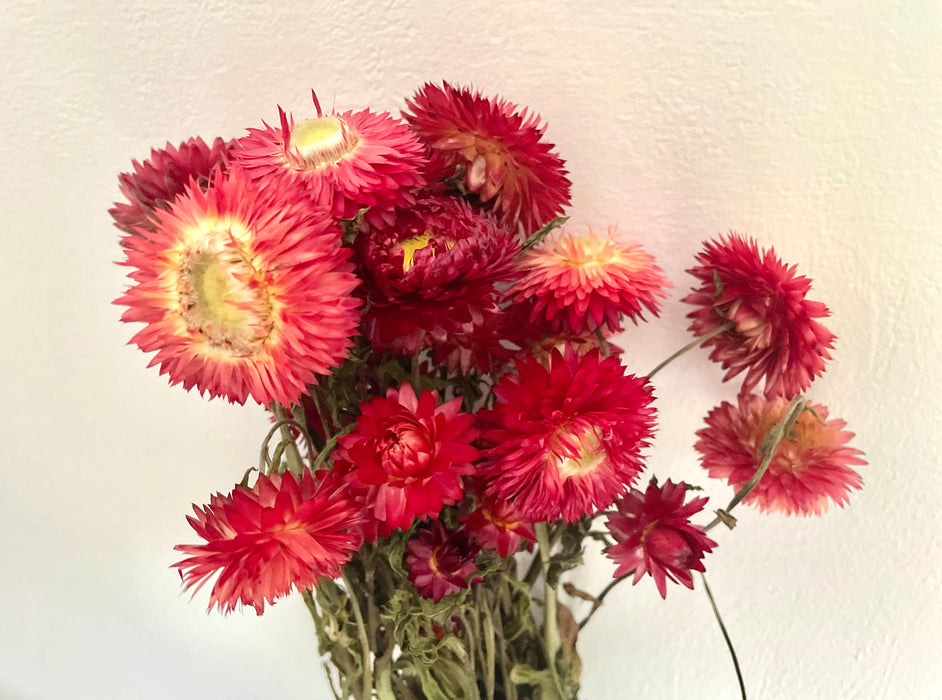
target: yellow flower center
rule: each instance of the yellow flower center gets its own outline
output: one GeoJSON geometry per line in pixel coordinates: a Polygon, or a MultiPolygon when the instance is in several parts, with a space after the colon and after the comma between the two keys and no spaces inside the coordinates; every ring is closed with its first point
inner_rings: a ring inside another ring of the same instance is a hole
{"type": "Polygon", "coordinates": [[[299,166],[305,169],[316,169],[325,165],[335,163],[355,148],[357,139],[350,131],[345,122],[335,115],[329,115],[301,122],[293,127],[290,137],[290,152],[299,166]]]}
{"type": "Polygon", "coordinates": [[[586,474],[594,470],[606,460],[606,453],[601,447],[601,442],[596,427],[582,431],[580,435],[572,434],[557,435],[554,441],[557,445],[552,450],[560,476],[565,480],[586,474]],[[565,449],[562,443],[568,444],[570,449],[565,449]],[[575,457],[573,451],[577,452],[575,457]],[[571,447],[576,447],[575,451],[571,447]]]}
{"type": "MultiPolygon", "coordinates": [[[[433,233],[427,231],[423,233],[401,241],[399,245],[403,251],[403,273],[406,273],[414,267],[414,258],[417,251],[424,249],[430,246],[435,238],[433,233]]],[[[455,242],[450,240],[444,240],[445,249],[449,250],[454,247],[455,242]]],[[[435,252],[434,248],[430,253],[434,257],[435,252]]]]}
{"type": "Polygon", "coordinates": [[[178,291],[181,316],[189,332],[202,335],[213,349],[235,356],[251,355],[261,351],[273,328],[272,307],[267,287],[263,278],[246,258],[233,237],[226,231],[210,230],[191,242],[183,253],[178,279],[178,291]]]}

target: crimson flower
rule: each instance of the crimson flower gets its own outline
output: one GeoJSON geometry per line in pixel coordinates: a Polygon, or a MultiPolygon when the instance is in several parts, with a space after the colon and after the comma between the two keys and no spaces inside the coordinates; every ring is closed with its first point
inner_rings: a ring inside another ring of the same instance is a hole
{"type": "Polygon", "coordinates": [[[444,596],[459,592],[475,582],[468,579],[478,570],[474,560],[478,550],[469,541],[464,530],[447,531],[441,521],[435,521],[428,527],[420,528],[408,542],[404,561],[409,570],[409,578],[422,596],[439,602],[444,596]]]}
{"type": "Polygon", "coordinates": [[[134,285],[114,303],[127,307],[121,320],[146,324],[131,340],[144,352],[157,351],[151,362],[175,384],[242,404],[250,396],[260,404],[297,402],[316,377],[341,364],[357,330],[359,300],[350,295],[359,283],[348,260],[350,252],[341,246],[341,232],[327,211],[313,202],[277,188],[256,189],[239,170],[232,170],[226,178],[218,174],[205,192],[194,182],[165,210],[157,211],[158,227],[154,232],[141,228],[124,239],[126,259],[134,285]]]}
{"type": "Polygon", "coordinates": [[[570,185],[562,160],[543,139],[545,128],[539,117],[503,99],[487,98],[467,88],[456,88],[445,81],[441,87],[426,83],[407,103],[408,109],[403,115],[419,137],[432,151],[431,169],[441,180],[460,176],[462,188],[476,197],[482,206],[496,215],[502,224],[516,233],[520,228],[528,235],[561,213],[570,200],[570,185]]]}
{"type": "MultiPolygon", "coordinates": [[[[862,451],[846,445],[855,434],[846,430],[846,422],[838,419],[828,420],[828,409],[821,405],[809,404],[810,411],[802,411],[789,434],[779,443],[768,469],[743,502],[757,505],[762,512],[782,512],[788,515],[821,515],[832,501],[842,506],[849,501],[849,490],[862,488],[863,478],[851,467],[865,464],[862,451]]],[[[789,409],[789,402],[779,397],[770,401],[758,395],[740,395],[736,406],[726,402],[710,411],[706,418],[707,427],[697,432],[698,440],[695,446],[710,477],[725,479],[737,492],[752,478],[763,461],[766,436],[785,416],[789,409]]]]}
{"type": "Polygon", "coordinates": [[[226,142],[218,136],[209,147],[200,137],[194,137],[174,147],[169,141],[163,149],[152,149],[150,158],[142,162],[132,161],[133,172],[120,174],[119,181],[121,192],[127,198],[128,202],[117,202],[109,212],[113,218],[116,227],[133,236],[139,236],[137,229],[142,228],[151,232],[156,231],[159,220],[155,211],[169,209],[173,201],[184,192],[191,181],[196,181],[203,190],[207,188],[215,170],[225,171],[235,141],[226,142]]]}
{"type": "Polygon", "coordinates": [[[495,551],[503,558],[518,552],[523,541],[533,542],[537,539],[533,523],[525,521],[510,502],[498,499],[492,495],[482,495],[477,498],[475,509],[469,513],[460,514],[459,518],[469,532],[473,540],[483,548],[495,551]]]}
{"type": "Polygon", "coordinates": [[[795,275],[796,267],[784,264],[771,249],[760,251],[755,241],[735,233],[706,243],[704,251],[697,255],[698,266],[688,270],[702,285],[682,300],[698,307],[688,315],[692,321],[689,329],[699,338],[728,325],[727,330],[705,341],[704,345],[713,347],[709,357],[727,369],[724,381],[746,371],[742,391],[750,394],[764,378],[766,399],[781,396],[791,398],[802,393],[823,370],[836,336],[814,319],[828,316],[829,312],[825,304],[804,298],[811,285],[809,278],[795,275]]]}
{"type": "Polygon", "coordinates": [[[644,308],[657,316],[660,304],[657,298],[665,296],[664,288],[670,286],[652,257],[636,243],[617,243],[613,229],[602,240],[590,229],[587,235],[576,237],[565,231],[543,245],[530,250],[523,257],[520,264],[523,274],[509,292],[519,301],[532,300],[530,322],[546,320],[556,333],[591,334],[600,327],[612,333],[621,330],[621,315],[635,320],[641,317],[644,308]]]}
{"type": "Polygon", "coordinates": [[[410,207],[416,201],[413,192],[426,184],[422,172],[426,165],[424,149],[406,124],[386,113],[375,113],[367,110],[323,114],[315,95],[316,117],[297,123],[279,107],[280,127],[265,126],[261,129],[248,129],[249,134],[239,140],[240,148],[233,159],[254,178],[280,186],[287,182],[309,191],[316,200],[325,197],[331,204],[331,214],[338,218],[353,219],[361,208],[368,208],[367,219],[376,222],[391,221],[394,207],[410,207]]]}
{"type": "Polygon", "coordinates": [[[554,348],[544,364],[533,358],[516,362],[516,374],[506,373],[493,389],[498,400],[493,409],[480,412],[488,427],[483,436],[490,446],[485,452],[484,476],[489,479],[487,493],[512,504],[522,518],[535,522],[562,519],[572,522],[607,507],[628,488],[644,467],[640,453],[653,434],[655,411],[652,405],[653,397],[647,379],[624,374],[624,368],[616,358],[604,358],[597,349],[581,355],[568,345],[564,353],[554,348]]]}
{"type": "Polygon", "coordinates": [[[661,488],[652,480],[644,494],[634,489],[616,502],[616,511],[608,514],[606,524],[616,544],[605,549],[608,557],[618,562],[614,577],[634,572],[633,584],[637,584],[646,572],[654,579],[661,597],[666,599],[666,583],[668,579],[693,589],[691,571],[705,571],[702,561],[704,554],[711,552],[716,543],[705,535],[701,527],[690,524],[690,517],[704,508],[707,498],[698,498],[684,504],[686,483],[673,484],[669,479],[661,488]]]}
{"type": "Polygon", "coordinates": [[[360,517],[358,510],[339,490],[317,482],[309,471],[300,480],[291,473],[260,475],[252,489],[238,484],[230,495],[214,494],[206,507],[194,506],[195,516],[188,516],[188,522],[205,543],[192,545],[177,545],[175,549],[189,556],[175,564],[187,589],[194,588],[194,594],[218,572],[210,597],[210,606],[229,613],[239,604],[253,606],[260,616],[266,603],[271,604],[294,589],[301,590],[312,588],[320,577],[339,578],[342,567],[362,543],[354,531],[360,517]]]}
{"type": "Polygon", "coordinates": [[[407,529],[415,518],[435,517],[444,505],[455,504],[464,494],[461,477],[476,471],[472,464],[479,456],[479,451],[470,444],[478,437],[478,431],[472,427],[474,416],[460,412],[461,399],[457,398],[440,405],[437,392],[426,390],[417,398],[411,384],[403,383],[399,390],[389,389],[386,395],[361,404],[361,412],[354,430],[340,438],[333,458],[335,466],[343,472],[354,486],[366,488],[365,502],[375,517],[390,529],[407,529]]]}

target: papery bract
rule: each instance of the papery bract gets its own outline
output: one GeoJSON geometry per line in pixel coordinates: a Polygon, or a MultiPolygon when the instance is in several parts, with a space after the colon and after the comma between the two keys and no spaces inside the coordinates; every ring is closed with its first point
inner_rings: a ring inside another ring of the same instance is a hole
{"type": "Polygon", "coordinates": [[[477,550],[468,540],[464,530],[447,531],[440,521],[434,521],[430,526],[418,529],[408,543],[404,561],[409,571],[409,578],[423,597],[439,602],[444,596],[459,592],[472,583],[469,579],[478,570],[474,560],[477,550]]]}

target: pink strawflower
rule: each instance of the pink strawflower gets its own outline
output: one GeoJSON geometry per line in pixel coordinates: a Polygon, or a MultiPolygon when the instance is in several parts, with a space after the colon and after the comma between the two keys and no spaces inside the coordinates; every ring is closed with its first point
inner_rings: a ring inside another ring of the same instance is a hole
{"type": "Polygon", "coordinates": [[[480,414],[489,427],[482,436],[490,446],[485,452],[485,477],[489,479],[487,493],[512,505],[522,518],[535,522],[562,519],[572,522],[609,506],[635,480],[643,468],[641,452],[653,434],[655,412],[648,379],[624,374],[624,368],[616,358],[604,358],[597,349],[581,355],[568,346],[564,354],[554,348],[545,365],[532,357],[516,362],[516,373],[503,375],[493,390],[497,398],[494,408],[480,414]]]}
{"type": "Polygon", "coordinates": [[[354,486],[367,488],[365,502],[375,517],[390,529],[407,529],[415,518],[436,517],[443,506],[454,504],[463,497],[464,491],[461,477],[475,472],[473,464],[480,452],[470,444],[478,437],[478,431],[472,427],[474,416],[460,412],[461,399],[457,398],[440,405],[437,392],[425,390],[418,398],[410,384],[404,382],[399,390],[389,389],[386,395],[361,404],[361,413],[352,432],[340,438],[333,459],[337,468],[344,471],[354,486]]]}
{"type": "Polygon", "coordinates": [[[561,213],[570,200],[570,185],[562,160],[543,139],[545,128],[538,116],[503,99],[486,98],[467,88],[456,88],[445,81],[441,87],[426,83],[407,103],[409,109],[403,114],[422,141],[428,145],[432,154],[431,170],[441,179],[459,178],[461,186],[483,206],[496,214],[502,224],[515,232],[521,229],[529,235],[561,213]]]}
{"type": "Polygon", "coordinates": [[[314,587],[320,577],[338,578],[342,568],[362,542],[354,530],[359,518],[359,512],[340,490],[317,483],[307,470],[300,481],[293,473],[260,475],[252,488],[236,485],[230,495],[214,494],[206,507],[194,506],[195,517],[188,516],[188,521],[205,543],[174,547],[188,557],[172,565],[179,569],[185,587],[195,593],[218,572],[210,597],[209,607],[230,613],[238,604],[253,606],[260,616],[265,606],[290,593],[293,588],[300,591],[314,587]]]}
{"type": "Polygon", "coordinates": [[[478,550],[469,542],[464,530],[447,531],[441,521],[435,521],[428,527],[420,528],[408,542],[404,561],[409,570],[409,578],[422,596],[438,602],[445,596],[462,591],[476,581],[468,579],[478,570],[474,560],[478,550]]]}
{"type": "MultiPolygon", "coordinates": [[[[808,404],[812,411],[802,411],[790,433],[780,442],[768,469],[743,502],[756,505],[764,512],[782,512],[788,515],[819,515],[826,512],[831,501],[841,506],[848,502],[850,489],[862,489],[863,479],[851,466],[866,465],[862,451],[846,445],[855,434],[845,430],[846,422],[838,419],[828,420],[828,409],[822,405],[808,404]]],[[[738,492],[754,475],[766,456],[763,450],[768,433],[788,414],[789,402],[781,398],[769,400],[757,395],[740,395],[737,406],[726,402],[710,411],[706,419],[707,427],[697,432],[698,440],[695,446],[710,477],[724,479],[738,492]]]]}
{"type": "Polygon", "coordinates": [[[476,498],[474,511],[461,514],[459,518],[469,532],[473,540],[483,548],[495,551],[502,557],[515,554],[524,542],[535,542],[537,538],[533,523],[526,521],[515,509],[512,503],[483,493],[476,498]]]}
{"type": "Polygon", "coordinates": [[[358,283],[349,261],[349,251],[341,246],[341,232],[326,210],[283,189],[256,189],[240,171],[234,170],[225,177],[217,173],[205,192],[195,181],[175,199],[169,210],[157,210],[157,230],[138,229],[123,240],[132,287],[114,303],[127,307],[121,320],[146,324],[131,340],[144,352],[157,352],[150,364],[169,376],[169,382],[241,404],[250,396],[260,404],[297,402],[319,375],[342,363],[358,329],[360,301],[351,295],[358,283]]]}
{"type": "Polygon", "coordinates": [[[463,200],[441,196],[422,198],[413,208],[397,210],[394,224],[378,227],[368,226],[358,235],[356,243],[368,300],[366,316],[367,334],[375,349],[390,349],[405,354],[416,354],[420,349],[445,343],[450,336],[466,334],[483,325],[487,316],[497,310],[501,294],[497,286],[512,279],[520,246],[519,238],[499,226],[492,217],[477,212],[463,200]]]}
{"type": "Polygon", "coordinates": [[[385,112],[375,113],[369,110],[324,114],[315,96],[316,117],[297,123],[279,107],[280,125],[248,130],[248,135],[238,140],[241,147],[233,159],[255,178],[279,188],[286,181],[306,189],[314,199],[328,198],[333,216],[344,219],[353,219],[361,208],[368,208],[367,219],[376,222],[391,221],[394,207],[408,207],[415,203],[414,191],[424,186],[425,151],[407,125],[385,112]]]}
{"type": "Polygon", "coordinates": [[[605,549],[608,557],[618,562],[614,577],[634,572],[633,584],[637,584],[646,572],[652,577],[662,598],[666,598],[666,583],[667,579],[693,589],[691,571],[705,571],[702,561],[705,554],[711,552],[716,543],[705,535],[701,527],[691,524],[689,518],[704,508],[707,498],[698,498],[684,504],[686,483],[673,484],[669,479],[662,487],[652,480],[644,494],[634,489],[616,502],[616,511],[608,514],[606,524],[616,544],[605,549]]]}
{"type": "Polygon", "coordinates": [[[164,149],[152,149],[150,158],[142,162],[132,161],[133,172],[120,174],[119,179],[121,192],[127,198],[127,202],[117,202],[109,212],[113,218],[116,227],[133,236],[138,236],[137,229],[142,228],[151,232],[156,231],[158,222],[156,211],[169,209],[174,200],[194,181],[205,191],[215,170],[224,172],[228,165],[230,152],[235,145],[234,141],[227,142],[217,137],[209,147],[200,137],[187,140],[175,147],[168,142],[164,149]]]}
{"type": "Polygon", "coordinates": [[[697,256],[698,266],[688,270],[702,285],[682,300],[699,307],[687,316],[692,319],[690,330],[697,336],[704,336],[730,323],[729,329],[706,341],[704,345],[713,347],[709,357],[727,369],[724,381],[746,371],[742,392],[751,393],[761,380],[765,380],[764,394],[770,399],[776,396],[791,398],[800,394],[822,373],[835,339],[834,335],[814,319],[830,315],[825,304],[805,299],[811,283],[808,278],[795,275],[796,266],[789,267],[776,257],[774,250],[760,250],[755,241],[734,232],[706,243],[704,251],[697,256]]]}
{"type": "Polygon", "coordinates": [[[524,274],[509,292],[519,301],[531,300],[530,322],[547,321],[556,333],[591,334],[601,327],[612,333],[621,330],[621,317],[626,316],[637,323],[644,309],[657,316],[660,304],[657,298],[666,296],[664,289],[670,285],[653,258],[636,243],[620,243],[616,241],[614,230],[610,229],[606,237],[601,239],[590,229],[586,235],[576,237],[566,231],[526,253],[519,264],[524,274]]]}

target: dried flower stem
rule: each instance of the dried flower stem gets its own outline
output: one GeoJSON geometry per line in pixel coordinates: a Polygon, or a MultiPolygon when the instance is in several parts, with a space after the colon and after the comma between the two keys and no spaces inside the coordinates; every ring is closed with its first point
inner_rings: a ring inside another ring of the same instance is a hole
{"type": "Polygon", "coordinates": [[[646,375],[649,379],[654,376],[670,363],[687,352],[711,339],[716,336],[732,328],[732,324],[726,324],[715,329],[709,333],[692,341],[671,355],[659,364],[650,372],[646,375]]]}
{"type": "Polygon", "coordinates": [[[556,665],[556,656],[559,645],[559,635],[557,625],[557,582],[550,580],[551,543],[545,522],[535,523],[535,529],[544,579],[545,588],[544,593],[544,643],[547,660],[547,666],[550,672],[555,689],[560,698],[566,697],[563,692],[556,665]]]}
{"type": "Polygon", "coordinates": [[[272,402],[271,409],[277,419],[283,442],[286,446],[285,452],[289,470],[297,476],[302,476],[304,469],[304,465],[296,443],[290,429],[293,421],[287,418],[286,413],[283,406],[276,402],[272,402]]]}
{"type": "Polygon", "coordinates": [[[372,678],[372,671],[371,648],[369,638],[364,620],[354,588],[345,570],[342,574],[342,579],[347,589],[347,594],[352,606],[358,630],[362,656],[362,691],[361,696],[362,700],[369,700],[372,696],[373,683],[372,678]]]}
{"type": "Polygon", "coordinates": [[[700,573],[701,579],[704,585],[705,590],[729,651],[732,659],[740,688],[742,700],[747,700],[747,696],[743,678],[737,656],[733,645],[718,609],[711,591],[704,575],[700,573]]]}

